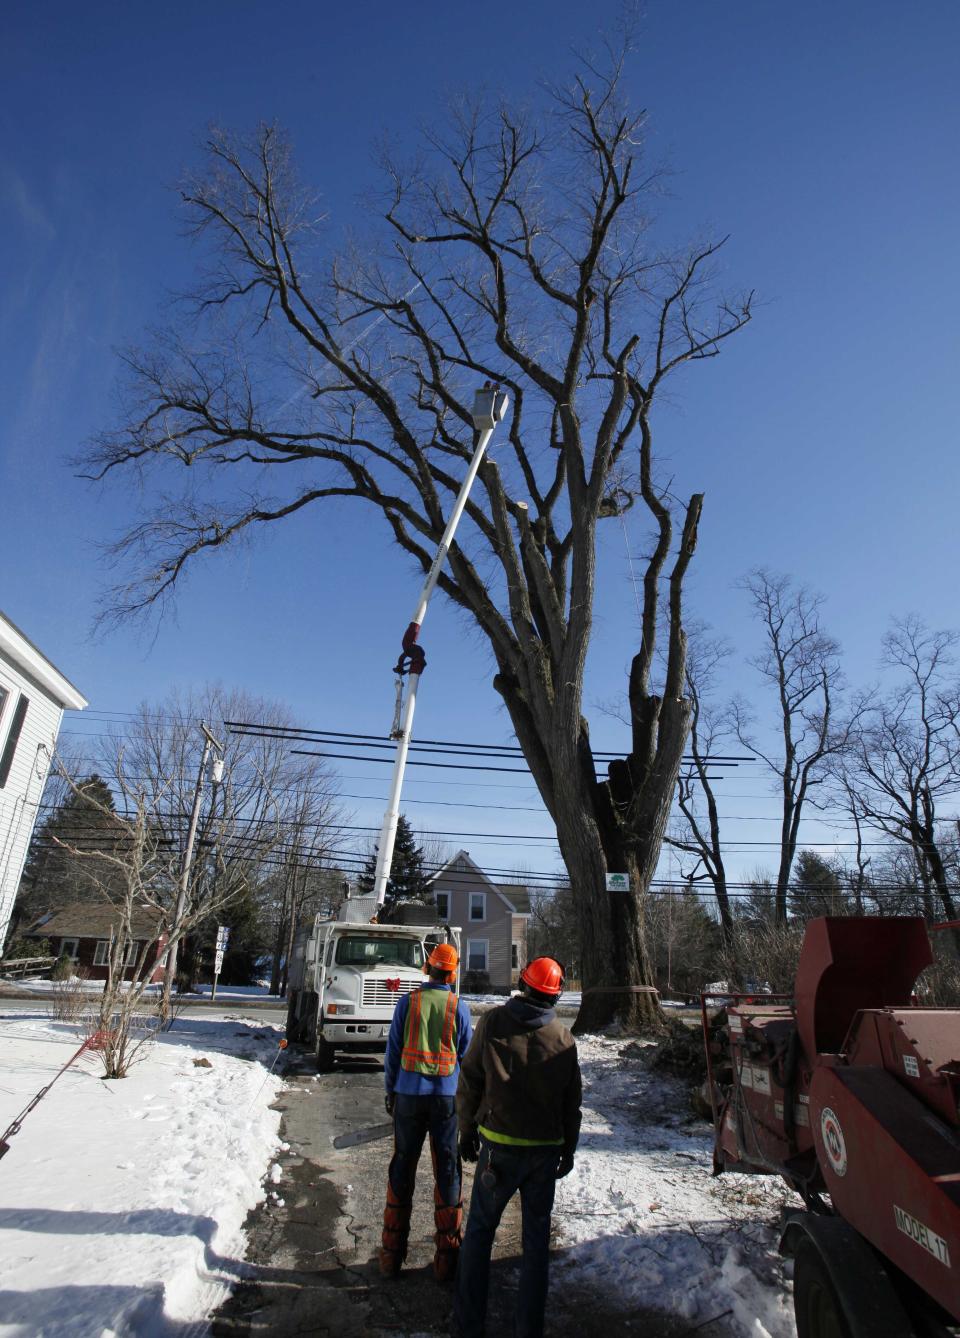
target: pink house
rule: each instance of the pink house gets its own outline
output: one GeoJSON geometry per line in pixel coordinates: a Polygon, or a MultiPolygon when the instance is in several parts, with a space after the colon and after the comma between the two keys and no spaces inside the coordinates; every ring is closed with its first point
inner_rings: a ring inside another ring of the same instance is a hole
{"type": "Polygon", "coordinates": [[[466,851],[461,850],[431,878],[431,887],[436,899],[437,919],[462,928],[462,972],[486,972],[491,988],[498,991],[508,991],[517,985],[520,971],[526,963],[527,924],[530,918],[529,892],[523,884],[493,882],[471,858],[466,851]]]}

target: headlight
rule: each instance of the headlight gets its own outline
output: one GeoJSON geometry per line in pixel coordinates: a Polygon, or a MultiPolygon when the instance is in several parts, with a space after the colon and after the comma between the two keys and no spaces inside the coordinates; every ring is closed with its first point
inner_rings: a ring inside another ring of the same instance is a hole
{"type": "Polygon", "coordinates": [[[353,1014],[355,1011],[355,1006],[351,1004],[341,1003],[334,1003],[332,1002],[327,1004],[327,1011],[328,1015],[342,1015],[353,1014]]]}

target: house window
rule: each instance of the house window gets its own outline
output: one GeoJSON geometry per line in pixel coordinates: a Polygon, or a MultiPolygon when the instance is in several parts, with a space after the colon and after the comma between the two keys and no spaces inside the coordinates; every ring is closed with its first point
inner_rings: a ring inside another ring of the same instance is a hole
{"type": "Polygon", "coordinates": [[[471,892],[469,899],[469,919],[473,922],[485,920],[485,911],[486,893],[471,892]]]}
{"type": "Polygon", "coordinates": [[[515,970],[519,969],[520,963],[520,944],[517,942],[512,942],[511,947],[511,969],[515,970]]]}
{"type": "Polygon", "coordinates": [[[79,940],[76,938],[63,938],[61,942],[59,955],[74,961],[78,960],[78,954],[79,940]]]}
{"type": "Polygon", "coordinates": [[[488,971],[488,959],[489,941],[485,939],[469,939],[467,945],[467,966],[469,971],[488,971]]]}
{"type": "Polygon", "coordinates": [[[94,966],[106,966],[109,962],[110,941],[106,941],[98,941],[96,944],[93,962],[94,966]]]}
{"type": "Polygon", "coordinates": [[[450,917],[450,892],[436,892],[436,907],[438,920],[443,921],[448,921],[450,917]]]}
{"type": "Polygon", "coordinates": [[[0,789],[4,786],[9,776],[17,746],[23,726],[29,702],[25,695],[21,694],[14,709],[6,742],[0,755],[0,789]]]}

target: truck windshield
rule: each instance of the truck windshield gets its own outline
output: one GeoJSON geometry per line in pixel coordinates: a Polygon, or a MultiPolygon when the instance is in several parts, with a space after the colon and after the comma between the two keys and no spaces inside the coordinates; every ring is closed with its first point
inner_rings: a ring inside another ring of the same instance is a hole
{"type": "Polygon", "coordinates": [[[418,968],[422,966],[423,960],[422,946],[419,941],[407,938],[393,939],[370,936],[351,935],[340,939],[337,945],[336,962],[341,965],[364,966],[385,965],[418,968]]]}

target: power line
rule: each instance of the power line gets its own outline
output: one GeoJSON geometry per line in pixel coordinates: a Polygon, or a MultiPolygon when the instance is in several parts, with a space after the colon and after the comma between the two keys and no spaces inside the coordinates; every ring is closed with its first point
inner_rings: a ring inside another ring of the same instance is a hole
{"type": "MultiPolygon", "coordinates": [[[[345,739],[350,745],[374,748],[395,748],[397,742],[388,736],[330,730],[304,729],[251,722],[224,720],[224,726],[232,733],[246,736],[309,741],[314,740],[324,743],[345,739]]],[[[515,757],[521,759],[524,755],[521,746],[432,739],[419,739],[410,745],[412,751],[450,751],[462,755],[515,757]]],[[[742,762],[756,762],[755,755],[717,755],[706,755],[701,760],[712,765],[735,766],[742,762]]],[[[596,761],[618,760],[625,756],[623,752],[591,750],[596,761]]],[[[696,761],[691,755],[683,759],[690,763],[696,761]]]]}

